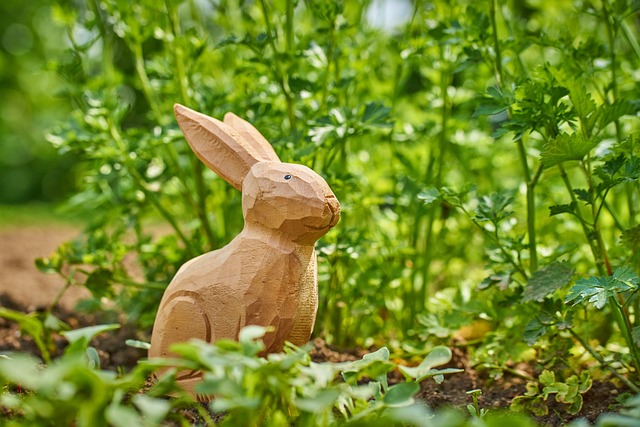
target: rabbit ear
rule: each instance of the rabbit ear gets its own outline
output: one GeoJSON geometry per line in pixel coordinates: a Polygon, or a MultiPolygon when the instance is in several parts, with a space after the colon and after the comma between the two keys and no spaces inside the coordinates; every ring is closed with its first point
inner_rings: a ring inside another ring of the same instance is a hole
{"type": "Polygon", "coordinates": [[[280,161],[272,146],[262,134],[250,123],[231,112],[227,112],[224,117],[224,123],[228,125],[238,132],[262,157],[264,161],[279,162],[280,161]]]}
{"type": "Polygon", "coordinates": [[[198,158],[208,167],[238,190],[242,190],[242,182],[250,169],[255,163],[268,160],[248,142],[235,130],[217,119],[205,115],[178,104],[174,104],[174,111],[177,121],[190,146],[198,158]]]}

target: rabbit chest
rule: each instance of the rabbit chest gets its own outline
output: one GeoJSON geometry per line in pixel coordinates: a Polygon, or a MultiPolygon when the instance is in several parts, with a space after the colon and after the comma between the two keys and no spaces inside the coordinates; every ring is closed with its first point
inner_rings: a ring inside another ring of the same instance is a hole
{"type": "Polygon", "coordinates": [[[288,251],[281,252],[272,248],[264,260],[258,254],[251,265],[247,267],[247,271],[254,270],[254,275],[248,274],[246,278],[248,283],[243,296],[243,303],[246,308],[241,326],[253,324],[265,326],[272,326],[276,329],[265,337],[266,352],[280,351],[285,340],[297,345],[303,345],[308,342],[315,322],[318,303],[316,255],[313,247],[296,247],[292,252],[288,251]]]}

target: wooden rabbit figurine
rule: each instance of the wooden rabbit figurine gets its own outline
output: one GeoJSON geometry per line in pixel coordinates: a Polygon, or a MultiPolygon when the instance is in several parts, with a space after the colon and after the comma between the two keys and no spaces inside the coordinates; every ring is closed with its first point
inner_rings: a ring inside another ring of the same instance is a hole
{"type": "MultiPolygon", "coordinates": [[[[282,163],[269,143],[251,124],[231,113],[225,114],[224,123],[176,103],[174,111],[179,125],[192,149],[200,160],[221,177],[242,192],[242,209],[245,222],[242,232],[224,247],[192,259],[182,266],[164,293],[153,328],[149,357],[170,357],[169,345],[195,338],[210,342],[224,338],[237,340],[240,329],[247,325],[271,326],[276,328],[264,337],[265,353],[281,351],[285,340],[300,346],[308,342],[315,322],[317,307],[317,269],[314,243],[338,222],[340,214],[339,202],[323,178],[305,166],[282,163]]],[[[193,394],[193,386],[200,380],[201,372],[179,372],[178,383],[193,394]]]]}

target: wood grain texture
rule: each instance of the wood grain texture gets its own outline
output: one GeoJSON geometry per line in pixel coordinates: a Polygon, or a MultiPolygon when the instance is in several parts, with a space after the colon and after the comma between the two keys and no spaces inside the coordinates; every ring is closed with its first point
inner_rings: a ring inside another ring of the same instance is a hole
{"type": "MultiPolygon", "coordinates": [[[[161,302],[153,329],[149,357],[171,357],[170,345],[195,338],[210,342],[225,338],[237,340],[240,329],[247,325],[273,326],[273,331],[264,336],[265,354],[282,351],[285,340],[297,345],[307,344],[313,329],[318,305],[315,242],[338,223],[340,212],[339,202],[323,178],[305,166],[282,163],[268,142],[252,125],[231,113],[226,114],[224,123],[177,104],[174,109],[178,122],[195,154],[210,168],[233,186],[242,190],[242,207],[245,223],[242,232],[225,247],[202,255],[185,263],[180,269],[166,290],[161,302]]],[[[177,379],[182,387],[195,395],[193,388],[202,377],[199,372],[180,372],[177,379]]]]}

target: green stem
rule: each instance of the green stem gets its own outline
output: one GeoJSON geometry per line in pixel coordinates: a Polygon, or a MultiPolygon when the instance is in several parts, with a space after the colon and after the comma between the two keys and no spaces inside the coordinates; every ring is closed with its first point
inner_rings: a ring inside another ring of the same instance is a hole
{"type": "Polygon", "coordinates": [[[629,27],[629,26],[624,20],[620,22],[620,26],[625,37],[635,53],[640,59],[640,46],[633,33],[629,27]]]}
{"type": "Polygon", "coordinates": [[[91,3],[91,7],[93,11],[103,44],[102,47],[102,63],[104,67],[104,73],[105,79],[109,84],[111,86],[115,86],[114,82],[115,78],[115,70],[113,54],[113,33],[107,31],[106,25],[101,17],[100,8],[97,0],[93,0],[91,3]]]}
{"type": "Polygon", "coordinates": [[[618,217],[618,215],[609,204],[605,201],[603,201],[604,208],[608,211],[616,226],[620,231],[624,232],[626,229],[622,223],[622,222],[618,217]]]}
{"type": "Polygon", "coordinates": [[[609,301],[609,305],[614,315],[614,317],[630,351],[636,372],[637,377],[640,373],[640,352],[637,345],[634,341],[631,330],[633,329],[629,319],[624,310],[619,304],[617,299],[615,297],[611,297],[609,301]]]}
{"type": "Polygon", "coordinates": [[[46,314],[51,314],[53,310],[58,304],[62,297],[66,292],[73,284],[75,280],[74,279],[74,271],[73,266],[68,275],[61,272],[59,274],[65,279],[65,283],[62,288],[60,288],[46,310],[46,314]]]}
{"type": "MultiPolygon", "coordinates": [[[[529,268],[531,273],[535,272],[538,268],[535,216],[536,207],[535,202],[535,187],[542,172],[542,166],[539,166],[532,180],[531,171],[527,159],[526,149],[522,138],[520,138],[515,141],[522,169],[523,177],[526,184],[527,218],[527,230],[529,241],[528,247],[530,264],[529,268]]],[[[489,13],[495,54],[496,83],[499,87],[503,87],[504,77],[502,63],[502,54],[498,34],[496,14],[496,0],[491,0],[489,13]]],[[[509,116],[513,115],[510,107],[509,109],[509,116]]],[[[522,70],[525,70],[524,65],[521,64],[522,70]]]]}
{"type": "Polygon", "coordinates": [[[185,245],[191,256],[195,256],[198,252],[193,246],[192,242],[186,236],[179,227],[175,218],[163,207],[155,193],[149,190],[144,179],[139,173],[132,162],[124,142],[111,117],[107,118],[110,133],[122,153],[122,157],[129,173],[136,185],[145,195],[151,202],[158,211],[167,221],[171,226],[185,245]]]}
{"type": "MultiPolygon", "coordinates": [[[[448,94],[448,88],[451,83],[452,75],[450,71],[449,66],[445,61],[445,56],[444,47],[440,46],[440,57],[444,68],[440,70],[440,92],[442,100],[442,107],[440,113],[440,131],[438,137],[438,159],[433,158],[436,164],[436,170],[433,184],[437,189],[443,186],[443,180],[444,168],[447,161],[448,142],[448,130],[451,105],[451,101],[448,94]]],[[[428,291],[428,286],[431,266],[433,255],[433,235],[434,223],[436,220],[436,210],[439,205],[435,203],[429,206],[429,214],[426,219],[427,220],[422,257],[422,285],[416,301],[417,309],[421,311],[425,308],[428,291]]],[[[429,184],[428,180],[429,176],[425,176],[425,183],[429,184]]]]}
{"type": "MultiPolygon", "coordinates": [[[[518,264],[508,252],[505,247],[501,244],[498,232],[498,225],[494,223],[494,231],[493,238],[494,242],[498,247],[505,258],[509,261],[516,271],[517,271],[523,276],[525,280],[528,280],[528,276],[526,272],[523,267],[518,264]]],[[[484,231],[488,233],[487,230],[484,231]]]]}
{"type": "MultiPolygon", "coordinates": [[[[285,75],[282,69],[278,51],[270,24],[268,9],[265,0],[260,0],[260,2],[264,18],[267,36],[273,52],[274,57],[270,64],[274,66],[277,77],[277,80],[284,95],[287,106],[287,114],[291,133],[296,133],[296,121],[294,104],[288,82],[288,75],[285,75]]],[[[288,49],[293,49],[293,24],[291,21],[291,46],[287,46],[288,49]]],[[[290,50],[287,52],[292,55],[294,53],[290,50]]],[[[293,20],[293,10],[291,16],[293,20]]],[[[286,7],[289,7],[288,2],[286,7]]],[[[289,2],[292,0],[286,0],[289,2]]]]}
{"type": "Polygon", "coordinates": [[[285,30],[286,36],[286,48],[287,52],[292,53],[295,47],[294,42],[294,25],[293,27],[294,19],[294,0],[286,0],[286,26],[285,30]]]}
{"type": "Polygon", "coordinates": [[[640,393],[640,387],[637,386],[627,378],[622,375],[613,367],[599,354],[584,340],[572,329],[567,329],[571,334],[600,364],[603,367],[609,370],[613,375],[627,386],[631,390],[635,393],[640,393]]]}
{"type": "Polygon", "coordinates": [[[140,41],[136,40],[135,43],[130,43],[129,45],[134,55],[136,72],[140,81],[142,91],[146,98],[155,120],[157,124],[162,124],[162,115],[153,97],[153,93],[149,79],[145,68],[143,51],[140,41]]]}
{"type": "Polygon", "coordinates": [[[561,177],[569,194],[573,204],[576,206],[574,214],[578,219],[581,225],[583,232],[592,252],[598,271],[601,275],[605,275],[604,263],[596,246],[594,246],[592,235],[592,230],[590,230],[589,225],[584,218],[580,210],[579,205],[565,169],[560,163],[558,166],[561,177]]]}
{"type": "MultiPolygon", "coordinates": [[[[596,191],[593,182],[593,178],[591,170],[591,156],[587,154],[586,162],[582,162],[582,168],[586,178],[588,186],[588,190],[590,202],[593,228],[593,232],[595,237],[597,250],[599,255],[598,259],[602,262],[606,271],[607,275],[613,274],[607,251],[598,222],[599,214],[599,210],[596,206],[596,191]]],[[[603,199],[606,195],[606,192],[603,196],[603,199]]]]}
{"type": "MultiPolygon", "coordinates": [[[[602,11],[607,33],[610,52],[611,87],[612,103],[618,99],[618,88],[617,81],[618,63],[616,51],[615,40],[620,28],[623,34],[637,55],[640,57],[640,47],[625,21],[618,21],[615,16],[609,11],[609,0],[602,0],[602,11]],[[616,28],[615,24],[619,25],[616,28]]],[[[634,201],[633,192],[631,183],[625,184],[627,196],[627,206],[631,223],[633,223],[636,213],[636,207],[634,201]]],[[[622,142],[622,131],[619,120],[617,118],[614,122],[618,144],[622,142]]]]}
{"type": "Polygon", "coordinates": [[[496,82],[498,86],[502,85],[503,72],[502,67],[502,61],[500,45],[498,35],[496,17],[496,0],[491,0],[490,3],[489,17],[492,30],[492,35],[494,44],[494,48],[496,57],[495,61],[496,73],[496,82]]]}
{"type": "Polygon", "coordinates": [[[322,95],[321,96],[320,111],[324,111],[326,106],[329,93],[329,86],[331,70],[334,54],[336,41],[335,34],[335,22],[332,22],[329,34],[329,44],[327,50],[325,54],[327,58],[327,62],[325,74],[323,81],[322,95]]]}
{"type": "MultiPolygon", "coordinates": [[[[538,269],[537,250],[536,236],[535,215],[535,192],[534,194],[535,187],[542,173],[543,168],[540,164],[532,180],[529,180],[526,185],[527,191],[526,195],[527,199],[527,228],[529,239],[530,273],[534,273],[538,269]]],[[[526,164],[526,158],[524,162],[526,164]]],[[[525,172],[525,177],[527,173],[525,172]]]]}
{"type": "MultiPolygon", "coordinates": [[[[169,1],[165,1],[165,5],[167,9],[172,31],[174,36],[174,49],[175,67],[178,81],[178,85],[182,103],[186,105],[190,105],[190,97],[188,93],[189,80],[184,65],[184,57],[182,48],[176,43],[182,37],[177,9],[169,1]]],[[[208,241],[210,248],[216,248],[216,240],[207,214],[206,201],[207,195],[206,186],[204,180],[204,169],[203,164],[194,156],[193,161],[195,173],[194,176],[196,188],[197,200],[195,202],[187,188],[187,198],[195,208],[196,213],[201,223],[208,241]]]]}

